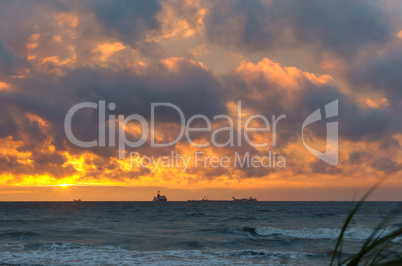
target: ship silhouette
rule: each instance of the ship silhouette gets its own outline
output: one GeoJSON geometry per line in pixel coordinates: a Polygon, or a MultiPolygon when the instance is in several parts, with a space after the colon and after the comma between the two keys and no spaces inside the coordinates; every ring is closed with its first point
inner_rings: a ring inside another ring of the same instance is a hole
{"type": "Polygon", "coordinates": [[[154,202],[166,202],[167,200],[166,196],[164,195],[160,195],[160,191],[158,189],[157,196],[156,195],[153,199],[154,202]]]}
{"type": "Polygon", "coordinates": [[[257,199],[252,197],[246,198],[244,198],[238,199],[232,196],[233,200],[233,201],[238,202],[244,202],[253,201],[257,201],[257,199]]]}

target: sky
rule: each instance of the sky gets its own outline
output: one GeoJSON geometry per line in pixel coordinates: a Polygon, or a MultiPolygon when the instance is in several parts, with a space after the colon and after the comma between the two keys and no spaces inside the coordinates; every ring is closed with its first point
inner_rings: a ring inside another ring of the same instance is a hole
{"type": "Polygon", "coordinates": [[[159,189],[170,200],[201,199],[204,195],[212,199],[227,199],[252,196],[262,200],[353,200],[381,179],[381,186],[373,195],[372,200],[402,200],[402,2],[395,0],[347,0],[325,1],[316,0],[218,1],[95,0],[75,1],[16,1],[0,1],[0,201],[103,200],[151,200],[159,189]],[[329,163],[311,152],[307,146],[322,153],[329,152],[336,161],[329,163]],[[336,127],[337,145],[328,140],[329,123],[336,127]],[[320,119],[305,126],[304,121],[317,110],[320,119]],[[336,115],[328,117],[328,103],[336,103],[336,115]],[[96,144],[86,147],[76,143],[73,139],[96,144]],[[239,167],[244,158],[256,161],[239,167]],[[88,104],[72,112],[73,107],[88,104]],[[182,164],[174,164],[176,156],[182,164]],[[200,160],[196,165],[196,153],[200,160]]]}

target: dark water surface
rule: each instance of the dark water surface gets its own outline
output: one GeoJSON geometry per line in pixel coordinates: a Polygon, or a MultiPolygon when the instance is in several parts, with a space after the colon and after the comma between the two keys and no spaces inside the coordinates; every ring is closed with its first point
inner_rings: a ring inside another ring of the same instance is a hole
{"type": "MultiPolygon", "coordinates": [[[[0,262],[14,264],[131,264],[135,263],[154,264],[184,264],[253,264],[328,265],[337,238],[343,223],[355,203],[351,202],[170,202],[163,203],[140,202],[1,202],[0,206],[0,262]],[[255,228],[255,232],[243,231],[243,227],[255,228]]],[[[365,202],[346,233],[346,241],[342,249],[349,252],[355,251],[379,221],[399,203],[393,202],[365,202]]],[[[390,223],[386,230],[390,231],[402,226],[402,217],[398,218],[390,223]]]]}

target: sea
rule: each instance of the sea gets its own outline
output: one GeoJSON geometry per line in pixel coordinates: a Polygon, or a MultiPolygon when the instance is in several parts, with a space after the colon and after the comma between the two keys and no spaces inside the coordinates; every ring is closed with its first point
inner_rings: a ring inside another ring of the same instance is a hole
{"type": "MultiPolygon", "coordinates": [[[[0,202],[0,263],[6,264],[41,265],[55,264],[68,265],[130,265],[134,264],[167,265],[245,265],[249,264],[266,265],[328,265],[343,223],[357,202],[202,202],[0,202]]],[[[378,223],[400,203],[394,202],[365,202],[358,211],[345,234],[342,250],[344,256],[356,252],[378,223]]],[[[385,227],[385,233],[402,227],[402,217],[398,216],[385,227]]],[[[402,244],[402,239],[393,240],[402,244]]]]}

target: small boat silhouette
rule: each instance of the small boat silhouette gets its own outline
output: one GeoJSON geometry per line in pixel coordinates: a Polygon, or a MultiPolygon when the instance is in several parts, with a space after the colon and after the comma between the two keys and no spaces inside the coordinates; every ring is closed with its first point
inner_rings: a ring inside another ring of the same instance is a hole
{"type": "Polygon", "coordinates": [[[204,196],[201,200],[188,200],[188,202],[201,202],[210,201],[209,199],[208,201],[208,196],[204,196]]]}

